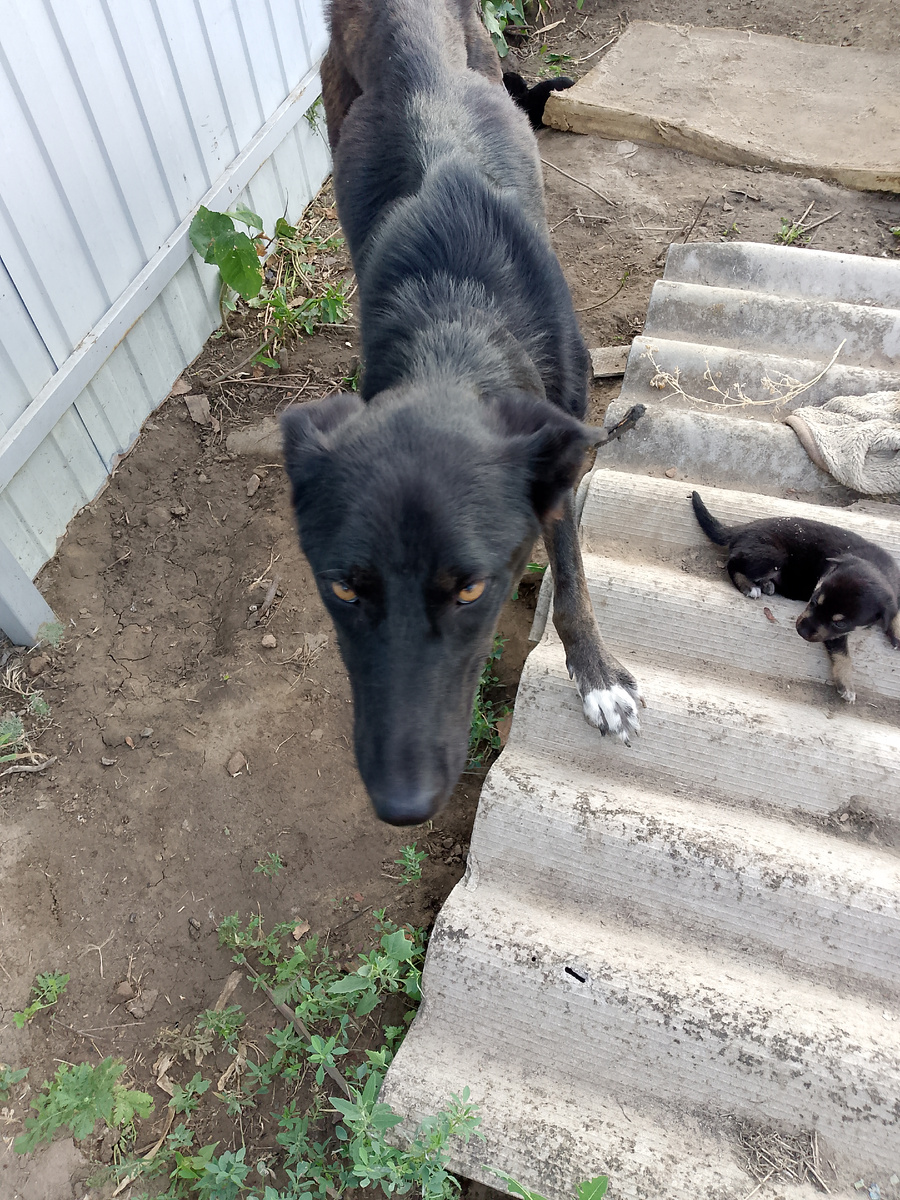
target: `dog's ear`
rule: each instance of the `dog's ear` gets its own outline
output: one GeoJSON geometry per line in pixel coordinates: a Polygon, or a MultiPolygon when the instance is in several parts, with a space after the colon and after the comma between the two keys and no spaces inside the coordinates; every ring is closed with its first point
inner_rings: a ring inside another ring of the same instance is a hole
{"type": "Polygon", "coordinates": [[[281,417],[285,466],[296,493],[331,449],[334,434],[364,408],[364,403],[356,393],[337,393],[320,400],[288,407],[281,417]]]}
{"type": "Polygon", "coordinates": [[[522,466],[529,482],[531,503],[538,520],[551,519],[573,487],[586,450],[599,440],[599,431],[589,427],[549,402],[517,392],[493,398],[495,418],[508,443],[510,457],[522,466]]]}

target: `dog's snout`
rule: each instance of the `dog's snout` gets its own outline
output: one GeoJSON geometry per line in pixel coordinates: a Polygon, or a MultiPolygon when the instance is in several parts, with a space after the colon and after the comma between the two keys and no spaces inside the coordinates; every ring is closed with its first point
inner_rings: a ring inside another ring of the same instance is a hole
{"type": "Polygon", "coordinates": [[[405,826],[422,824],[433,817],[440,810],[447,798],[444,791],[426,783],[418,785],[401,785],[383,788],[368,788],[379,819],[389,824],[397,826],[405,826]]]}
{"type": "Polygon", "coordinates": [[[797,619],[796,624],[796,628],[799,635],[806,640],[812,642],[817,642],[825,640],[825,632],[822,628],[816,621],[807,608],[797,619]]]}

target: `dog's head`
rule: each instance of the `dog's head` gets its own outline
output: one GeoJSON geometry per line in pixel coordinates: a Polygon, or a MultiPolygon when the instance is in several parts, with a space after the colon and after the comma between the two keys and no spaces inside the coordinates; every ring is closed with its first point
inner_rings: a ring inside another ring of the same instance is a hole
{"type": "Polygon", "coordinates": [[[417,824],[433,816],[448,799],[465,764],[474,695],[501,608],[523,570],[541,523],[562,503],[592,438],[588,428],[546,402],[515,393],[485,401],[445,389],[384,392],[365,405],[357,396],[342,394],[287,410],[283,419],[286,467],[291,481],[301,543],[333,620],[354,696],[355,748],[359,770],[380,818],[394,824],[417,824]]]}
{"type": "Polygon", "coordinates": [[[825,642],[844,636],[856,629],[879,625],[887,630],[893,614],[894,596],[881,571],[865,560],[850,554],[830,559],[828,568],[818,582],[809,603],[796,622],[797,631],[804,639],[814,642],[825,642]]]}

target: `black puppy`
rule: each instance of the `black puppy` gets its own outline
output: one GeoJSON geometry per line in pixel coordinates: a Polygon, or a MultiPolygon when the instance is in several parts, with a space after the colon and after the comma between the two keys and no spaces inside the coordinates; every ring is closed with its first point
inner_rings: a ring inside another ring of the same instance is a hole
{"type": "Polygon", "coordinates": [[[855,697],[846,635],[855,630],[879,624],[895,649],[900,649],[900,568],[894,558],[882,548],[852,532],[814,520],[792,517],[764,519],[728,528],[710,514],[696,491],[691,497],[695,515],[706,535],[716,544],[729,546],[727,569],[735,587],[751,599],[776,592],[788,598],[810,602],[795,624],[799,634],[809,642],[824,642],[830,658],[834,682],[842,698],[853,704],[855,697]]]}
{"type": "Polygon", "coordinates": [[[363,376],[360,396],[341,394],[288,410],[283,421],[285,453],[302,544],[333,620],[353,691],[357,764],[380,818],[395,824],[423,822],[446,802],[464,766],[474,693],[500,611],[543,528],[555,584],[554,618],[589,721],[626,741],[639,730],[637,682],[603,647],[588,596],[574,518],[572,487],[587,447],[602,437],[584,425],[590,362],[546,228],[539,156],[529,122],[504,90],[499,60],[470,0],[335,0],[331,7],[331,44],[321,70],[337,203],[359,283],[363,376]]]}

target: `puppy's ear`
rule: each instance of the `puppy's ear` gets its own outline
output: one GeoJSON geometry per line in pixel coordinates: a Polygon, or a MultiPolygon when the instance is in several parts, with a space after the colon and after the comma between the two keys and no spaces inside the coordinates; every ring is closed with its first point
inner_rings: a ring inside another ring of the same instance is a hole
{"type": "Polygon", "coordinates": [[[495,398],[494,409],[496,420],[508,442],[510,456],[524,468],[533,510],[540,521],[551,518],[573,487],[587,449],[599,441],[599,433],[545,400],[538,400],[520,393],[514,393],[495,398]]]}
{"type": "Polygon", "coordinates": [[[320,400],[288,407],[281,417],[285,466],[294,488],[295,500],[301,487],[311,476],[332,447],[335,434],[364,408],[364,403],[356,393],[338,393],[320,400]]]}

